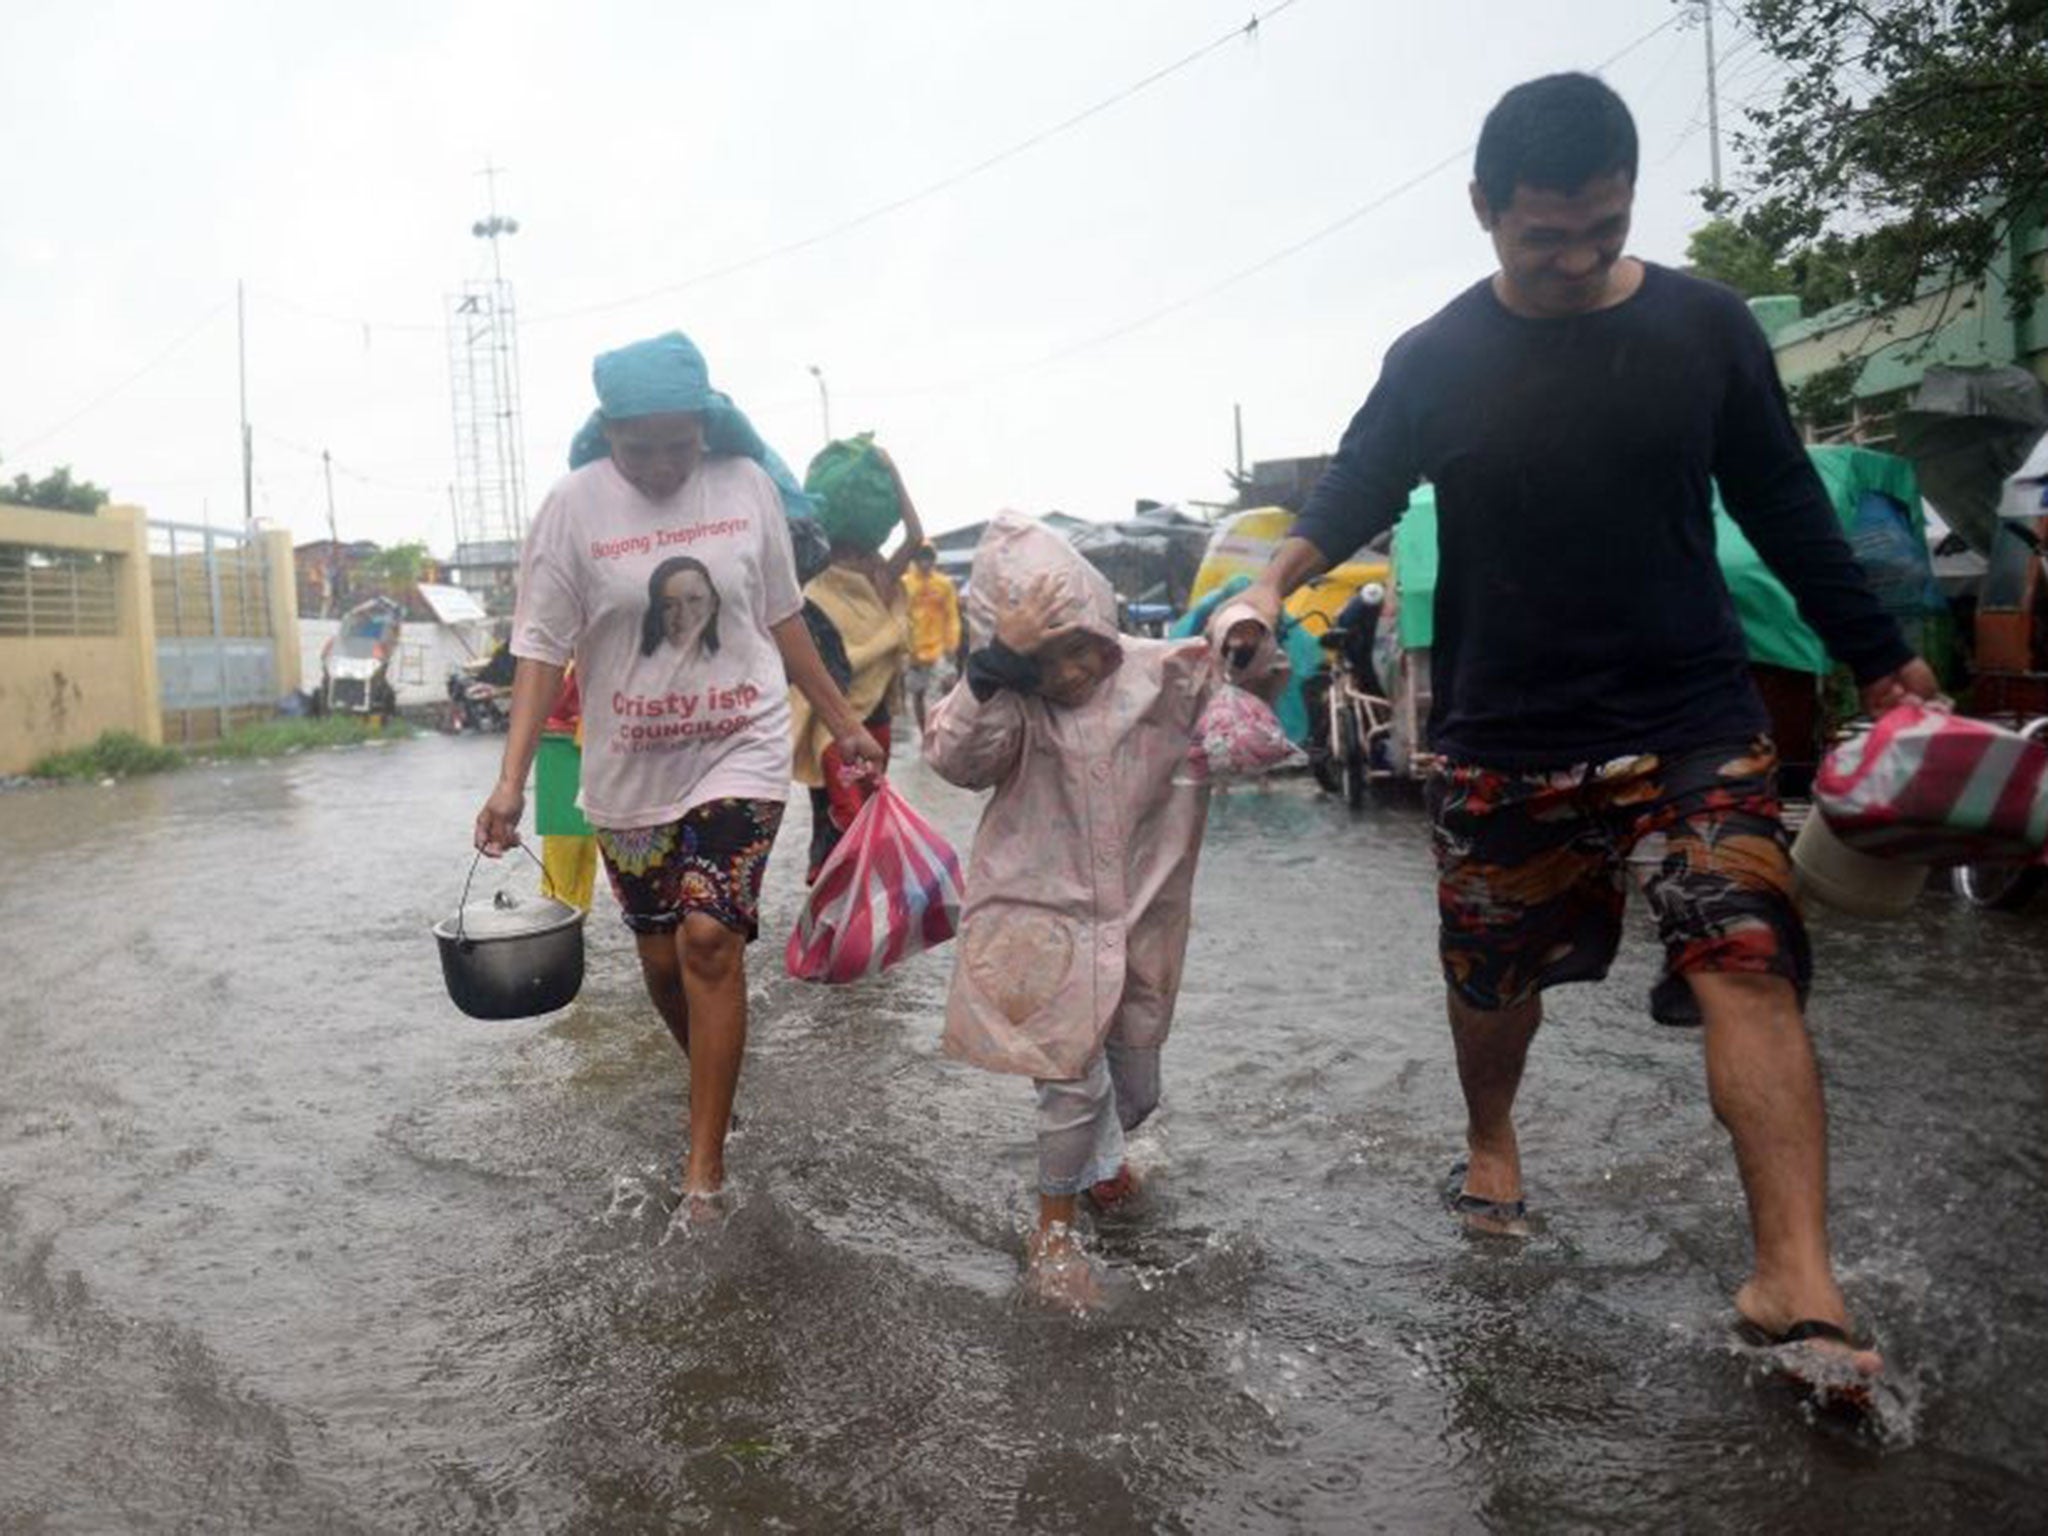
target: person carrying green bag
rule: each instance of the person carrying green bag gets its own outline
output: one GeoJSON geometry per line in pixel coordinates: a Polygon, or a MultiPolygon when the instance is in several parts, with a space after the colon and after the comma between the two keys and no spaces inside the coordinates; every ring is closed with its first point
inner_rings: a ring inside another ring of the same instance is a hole
{"type": "MultiPolygon", "coordinates": [[[[831,563],[804,585],[804,598],[842,642],[851,675],[843,691],[867,730],[887,754],[900,677],[910,652],[910,621],[902,576],[924,538],[916,510],[891,457],[866,433],[852,439],[830,443],[814,458],[805,476],[805,490],[817,504],[817,519],[831,540],[831,563]],[[887,559],[879,551],[900,520],[905,537],[887,559]]],[[[801,696],[792,696],[793,775],[809,789],[813,817],[807,874],[813,878],[878,783],[854,772],[801,696]]]]}

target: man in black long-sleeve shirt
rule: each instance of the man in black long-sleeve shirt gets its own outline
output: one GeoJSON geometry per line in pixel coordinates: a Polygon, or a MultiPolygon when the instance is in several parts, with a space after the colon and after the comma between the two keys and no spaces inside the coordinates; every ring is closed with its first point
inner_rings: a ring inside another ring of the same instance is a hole
{"type": "Polygon", "coordinates": [[[1867,589],[1789,417],[1767,344],[1739,298],[1723,288],[1624,256],[1637,161],[1634,127],[1620,98],[1590,76],[1562,74],[1516,87],[1489,115],[1477,153],[1471,201],[1501,268],[1398,341],[1293,532],[1248,596],[1271,622],[1287,592],[1394,523],[1420,477],[1435,486],[1440,546],[1429,745],[1446,763],[1431,783],[1450,1018],[1468,1117],[1469,1160],[1450,1196],[1475,1226],[1515,1229],[1525,1207],[1512,1107],[1548,985],[1603,977],[1616,948],[1629,873],[1655,908],[1668,955],[1662,1005],[1689,992],[1702,1019],[1712,1105],[1732,1135],[1750,1209],[1757,1264],[1735,1305],[1754,1335],[1879,1370],[1876,1353],[1853,1345],[1825,1234],[1825,1107],[1801,1011],[1809,967],[1774,789],[1767,718],[1749,678],[1743,637],[1715,559],[1712,485],[1833,653],[1853,668],[1873,710],[1936,687],[1867,589]]]}

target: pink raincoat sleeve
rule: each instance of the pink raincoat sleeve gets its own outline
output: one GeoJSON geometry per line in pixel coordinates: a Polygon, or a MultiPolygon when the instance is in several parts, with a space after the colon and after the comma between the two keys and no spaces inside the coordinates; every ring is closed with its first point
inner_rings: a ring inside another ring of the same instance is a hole
{"type": "Polygon", "coordinates": [[[927,721],[923,750],[926,761],[940,776],[958,787],[973,790],[990,788],[1007,779],[1018,765],[1026,731],[1021,699],[1005,689],[984,702],[977,699],[964,679],[938,704],[927,721]]]}

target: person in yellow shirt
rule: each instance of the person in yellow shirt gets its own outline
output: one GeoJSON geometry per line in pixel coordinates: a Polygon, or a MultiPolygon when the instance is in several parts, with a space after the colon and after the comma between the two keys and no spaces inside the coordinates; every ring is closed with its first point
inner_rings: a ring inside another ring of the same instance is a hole
{"type": "Polygon", "coordinates": [[[937,552],[927,543],[916,548],[912,565],[903,578],[911,625],[911,650],[903,682],[921,736],[924,729],[928,702],[943,696],[953,683],[953,659],[959,647],[961,635],[959,602],[954,582],[937,568],[937,552]]]}

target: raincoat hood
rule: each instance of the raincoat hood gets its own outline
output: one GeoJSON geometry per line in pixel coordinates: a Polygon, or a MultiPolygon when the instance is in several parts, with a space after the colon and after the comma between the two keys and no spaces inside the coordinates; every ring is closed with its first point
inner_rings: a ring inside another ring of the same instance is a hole
{"type": "Polygon", "coordinates": [[[572,471],[611,455],[604,424],[657,414],[694,413],[703,416],[707,452],[752,459],[770,476],[790,517],[816,517],[817,505],[729,397],[711,387],[706,360],[695,344],[678,330],[599,354],[591,370],[599,405],[573,437],[568,460],[572,471]]]}
{"type": "Polygon", "coordinates": [[[1074,623],[1110,648],[1120,648],[1117,598],[1107,579],[1060,535],[1035,520],[1014,512],[1003,512],[991,521],[975,551],[966,601],[971,645],[984,648],[994,636],[998,600],[1006,604],[1022,596],[1041,575],[1050,575],[1061,601],[1054,615],[1056,623],[1074,623]]]}
{"type": "Polygon", "coordinates": [[[1185,955],[1193,882],[1209,792],[1180,774],[1196,721],[1220,682],[1211,646],[1200,638],[1172,642],[1117,636],[1115,598],[1107,580],[1057,533],[1027,518],[1005,513],[990,524],[976,552],[966,603],[977,648],[988,643],[998,603],[1051,575],[1067,619],[1114,648],[1120,661],[1083,703],[1065,706],[1004,688],[983,699],[964,681],[928,714],[922,744],[925,759],[941,777],[962,788],[991,791],[971,854],[943,1045],[947,1054],[995,1071],[1055,1080],[1081,1077],[1112,1034],[1127,1047],[1156,1048],[1169,1032],[1185,955]]]}

